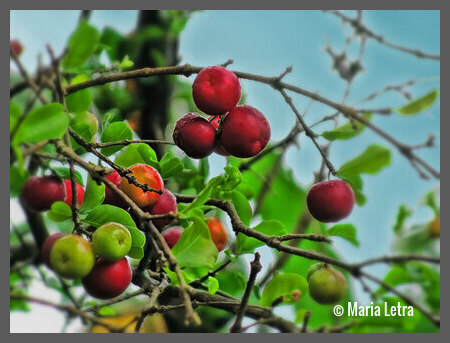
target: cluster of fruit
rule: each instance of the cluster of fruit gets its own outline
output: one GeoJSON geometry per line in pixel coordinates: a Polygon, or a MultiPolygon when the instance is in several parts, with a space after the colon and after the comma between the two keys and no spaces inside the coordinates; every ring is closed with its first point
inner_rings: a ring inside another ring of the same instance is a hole
{"type": "Polygon", "coordinates": [[[79,235],[71,234],[56,233],[49,236],[44,243],[41,250],[42,261],[61,277],[71,279],[82,279],[82,283],[87,293],[96,298],[107,299],[120,295],[130,284],[132,277],[132,272],[128,261],[125,257],[131,247],[132,240],[131,235],[126,227],[118,223],[106,223],[95,230],[92,236],[91,242],[79,235]]]}
{"type": "MultiPolygon", "coordinates": [[[[228,234],[224,226],[219,218],[207,218],[206,220],[212,240],[217,247],[218,251],[222,251],[226,246],[228,242],[228,234]]],[[[184,229],[178,226],[174,226],[167,229],[162,234],[171,249],[178,241],[184,229]]]]}
{"type": "Polygon", "coordinates": [[[175,144],[190,157],[197,159],[207,157],[213,152],[226,156],[232,155],[236,157],[245,158],[255,156],[265,148],[270,138],[270,126],[264,115],[256,109],[247,105],[237,106],[241,96],[241,87],[237,76],[232,72],[221,66],[212,66],[204,69],[198,74],[193,84],[192,93],[194,102],[199,109],[210,116],[208,119],[196,113],[189,113],[180,118],[177,122],[173,134],[175,144]]]}
{"type": "MultiPolygon", "coordinates": [[[[124,291],[130,283],[132,278],[132,272],[126,256],[130,250],[132,241],[131,235],[127,228],[121,224],[112,222],[98,227],[93,233],[90,241],[80,235],[56,233],[49,236],[44,243],[41,250],[42,260],[61,277],[71,279],[82,279],[82,283],[87,293],[96,298],[105,299],[116,297],[124,291]]],[[[163,180],[157,170],[150,166],[143,164],[135,164],[129,168],[130,174],[138,182],[156,190],[161,190],[162,194],[150,191],[146,192],[123,177],[115,170],[105,177],[120,189],[138,206],[144,211],[154,215],[163,215],[177,212],[177,204],[175,196],[168,190],[164,186],[163,180]]],[[[28,179],[22,190],[21,197],[22,202],[31,210],[40,212],[49,210],[55,201],[63,201],[72,206],[72,187],[71,180],[62,180],[54,176],[36,176],[28,179]]],[[[213,241],[219,251],[224,249],[228,241],[227,231],[218,218],[208,218],[207,223],[213,241]]],[[[165,230],[162,234],[171,249],[180,238],[183,229],[175,225],[165,230]]],[[[104,203],[128,209],[128,205],[110,188],[106,186],[104,203]]],[[[171,218],[153,219],[153,223],[160,231],[171,223],[171,218]]],[[[77,203],[82,204],[85,191],[81,185],[77,184],[77,203]]]]}

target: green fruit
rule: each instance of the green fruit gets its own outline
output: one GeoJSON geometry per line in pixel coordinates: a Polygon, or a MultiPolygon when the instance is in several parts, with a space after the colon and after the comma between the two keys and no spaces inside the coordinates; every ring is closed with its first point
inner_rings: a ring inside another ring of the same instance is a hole
{"type": "Polygon", "coordinates": [[[87,240],[80,236],[72,234],[70,234],[58,239],[54,244],[50,252],[50,263],[52,268],[59,276],[70,279],[80,279],[89,274],[94,265],[94,255],[90,244],[87,240]]]}
{"type": "Polygon", "coordinates": [[[330,267],[325,267],[317,271],[312,274],[309,281],[309,292],[311,297],[317,302],[321,304],[333,304],[338,302],[346,295],[347,291],[347,283],[345,278],[342,273],[330,267]]]}
{"type": "Polygon", "coordinates": [[[108,261],[116,261],[121,259],[130,251],[132,242],[131,234],[127,228],[121,224],[112,222],[103,225],[96,229],[92,237],[92,242],[94,253],[99,256],[108,261]]]}
{"type": "Polygon", "coordinates": [[[309,282],[310,279],[312,275],[313,274],[317,271],[325,267],[326,264],[322,262],[314,264],[312,264],[307,273],[307,281],[309,282]]]}

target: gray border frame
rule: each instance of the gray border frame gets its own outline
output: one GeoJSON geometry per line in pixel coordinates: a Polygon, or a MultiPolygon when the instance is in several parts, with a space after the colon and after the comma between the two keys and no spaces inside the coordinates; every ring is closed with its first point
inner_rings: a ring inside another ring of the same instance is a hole
{"type": "MultiPolygon", "coordinates": [[[[1,1],[2,40],[5,48],[1,57],[2,73],[5,77],[3,87],[9,87],[9,49],[6,44],[9,36],[10,9],[16,9],[74,9],[166,9],[233,9],[237,10],[244,9],[272,10],[281,9],[323,9],[327,8],[352,9],[393,9],[397,10],[418,9],[441,9],[444,1],[408,1],[407,8],[399,2],[383,1],[363,5],[360,1],[341,1],[337,3],[331,0],[313,3],[303,3],[283,0],[273,1],[253,1],[249,2],[237,1],[215,2],[200,0],[186,2],[181,0],[173,1],[153,0],[155,1],[129,0],[125,3],[109,3],[108,6],[94,4],[92,1],[78,0],[75,4],[58,0],[48,0],[30,1],[1,1]]],[[[2,310],[1,319],[3,342],[11,342],[41,339],[46,342],[54,340],[60,340],[63,334],[41,334],[37,335],[23,334],[9,334],[9,291],[6,277],[1,285],[1,306],[2,310]]],[[[212,340],[222,342],[230,339],[229,335],[205,334],[166,334],[155,337],[153,333],[151,338],[145,335],[136,335],[128,336],[126,340],[141,341],[152,339],[177,342],[185,340],[212,340]]],[[[5,143],[0,145],[1,149],[1,154],[5,159],[9,154],[9,143],[8,120],[6,115],[9,111],[9,93],[5,88],[1,93],[2,97],[3,113],[0,138],[5,143]]],[[[6,220],[10,214],[5,212],[9,205],[9,171],[1,168],[2,180],[0,187],[2,219],[4,226],[1,235],[7,235],[7,225],[6,220]]],[[[376,334],[364,335],[360,334],[342,334],[333,336],[333,340],[378,340],[382,337],[371,337],[376,334]]],[[[255,334],[245,337],[241,334],[233,334],[232,340],[245,341],[243,340],[267,341],[272,340],[276,336],[261,334],[255,334]]],[[[6,238],[2,240],[3,248],[0,253],[6,256],[2,259],[4,265],[2,270],[9,269],[8,258],[9,242],[6,238]]],[[[441,317],[447,318],[448,306],[448,296],[444,292],[444,296],[441,300],[441,317]]],[[[298,342],[299,337],[292,334],[284,334],[275,338],[288,342],[298,342]]],[[[330,335],[309,335],[307,339],[315,341],[326,341],[330,339],[330,335]]],[[[427,338],[420,334],[408,334],[407,340],[420,341],[427,338]]],[[[108,335],[108,341],[119,342],[123,341],[123,337],[115,335],[108,335]]],[[[81,338],[70,334],[64,336],[63,340],[76,342],[81,338]]],[[[432,335],[434,339],[441,338],[447,331],[445,324],[440,333],[432,335]]],[[[449,136],[443,135],[442,147],[450,144],[449,136]]],[[[382,339],[400,339],[392,334],[383,334],[382,339]]],[[[86,335],[83,339],[98,341],[99,336],[86,335]]],[[[443,281],[445,290],[448,285],[448,275],[444,273],[443,281]]],[[[445,20],[441,20],[443,27],[442,33],[448,32],[444,28],[449,25],[445,20]]],[[[444,234],[440,239],[447,241],[449,235],[444,228],[444,234]]],[[[441,257],[444,262],[448,254],[445,248],[441,257]]],[[[444,160],[441,168],[448,169],[447,162],[444,160]]],[[[448,124],[448,116],[443,116],[444,125],[448,124]]],[[[440,73],[447,74],[447,68],[442,68],[440,73]]],[[[446,84],[440,93],[446,94],[446,84]]],[[[446,197],[442,197],[441,201],[445,206],[446,197]]],[[[441,51],[441,55],[447,56],[447,51],[441,51]]],[[[444,222],[448,221],[444,211],[444,222]]],[[[442,196],[448,192],[441,192],[442,196]]]]}

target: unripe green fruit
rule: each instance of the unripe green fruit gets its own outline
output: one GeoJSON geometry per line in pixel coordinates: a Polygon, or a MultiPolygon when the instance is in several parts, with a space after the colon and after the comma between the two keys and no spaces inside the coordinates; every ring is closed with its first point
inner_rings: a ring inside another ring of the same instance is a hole
{"type": "Polygon", "coordinates": [[[320,262],[312,265],[311,266],[308,271],[307,276],[308,283],[311,277],[316,271],[320,270],[325,267],[325,263],[320,262]]]}
{"type": "Polygon", "coordinates": [[[94,265],[94,255],[90,243],[82,237],[74,234],[70,234],[58,239],[53,245],[50,252],[50,263],[52,268],[59,276],[70,279],[80,279],[89,274],[94,265]]]}
{"type": "Polygon", "coordinates": [[[317,302],[321,304],[334,304],[341,300],[345,296],[347,292],[347,283],[345,278],[342,273],[330,267],[325,267],[317,271],[312,274],[309,281],[309,292],[311,297],[317,302]]]}
{"type": "Polygon", "coordinates": [[[92,237],[92,245],[95,254],[107,261],[116,261],[122,259],[130,251],[132,242],[131,234],[127,228],[121,224],[112,222],[103,225],[96,229],[92,237]]]}

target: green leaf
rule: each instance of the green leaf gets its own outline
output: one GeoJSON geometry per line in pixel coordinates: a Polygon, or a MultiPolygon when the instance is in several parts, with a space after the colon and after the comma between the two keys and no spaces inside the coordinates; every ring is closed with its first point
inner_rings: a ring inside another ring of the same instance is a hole
{"type": "Polygon", "coordinates": [[[119,68],[122,70],[129,69],[133,67],[134,66],[134,62],[130,60],[128,55],[126,55],[122,60],[120,63],[119,68]]]}
{"type": "Polygon", "coordinates": [[[208,158],[201,158],[199,164],[199,173],[202,177],[206,179],[208,177],[210,169],[209,167],[208,158]]]}
{"type": "Polygon", "coordinates": [[[114,29],[110,27],[105,27],[102,32],[100,40],[102,44],[107,46],[105,50],[111,62],[116,62],[119,58],[119,53],[120,45],[123,41],[123,36],[119,32],[114,29]]]}
{"type": "Polygon", "coordinates": [[[100,41],[100,34],[97,29],[88,23],[86,20],[82,20],[79,25],[75,31],[70,37],[67,44],[68,52],[64,57],[62,61],[62,65],[64,69],[76,68],[80,66],[86,62],[91,55],[95,52],[100,41]]]}
{"type": "Polygon", "coordinates": [[[186,15],[182,14],[183,15],[178,15],[171,20],[170,25],[170,30],[173,34],[178,35],[179,35],[186,25],[188,18],[186,15]]]}
{"type": "Polygon", "coordinates": [[[365,151],[355,158],[345,163],[341,167],[337,172],[337,176],[346,175],[357,175],[365,173],[368,174],[374,174],[378,172],[383,168],[387,166],[391,163],[391,153],[389,149],[383,146],[379,145],[370,145],[365,151]]]}
{"type": "MultiPolygon", "coordinates": [[[[336,128],[331,131],[324,131],[321,136],[328,140],[332,141],[337,140],[346,140],[354,137],[358,135],[365,129],[365,125],[359,122],[353,121],[354,122],[349,121],[349,122],[341,126],[336,128]]],[[[370,120],[372,115],[371,113],[367,114],[363,114],[363,119],[370,120]]]]}
{"type": "MultiPolygon", "coordinates": [[[[102,133],[101,138],[101,142],[105,143],[126,140],[130,140],[134,137],[131,129],[125,122],[121,121],[119,122],[114,122],[107,126],[102,133]]],[[[120,150],[125,146],[122,145],[113,146],[105,147],[101,149],[101,153],[107,156],[109,156],[120,150]]]]}
{"type": "Polygon", "coordinates": [[[231,194],[232,202],[238,214],[241,221],[247,226],[249,226],[252,218],[252,209],[249,202],[245,197],[243,194],[238,191],[234,190],[231,194]]]}
{"type": "Polygon", "coordinates": [[[49,212],[48,213],[48,217],[52,220],[56,222],[60,222],[68,220],[72,218],[72,211],[70,206],[64,202],[62,202],[58,201],[58,202],[53,203],[49,212]]]}
{"type": "Polygon", "coordinates": [[[401,233],[404,227],[404,225],[407,219],[408,218],[412,215],[412,211],[404,204],[401,204],[399,207],[396,218],[396,221],[393,228],[393,231],[397,234],[401,233]]]}
{"type": "MultiPolygon", "coordinates": [[[[55,167],[57,168],[53,168],[53,170],[57,175],[59,177],[62,179],[66,179],[70,180],[71,179],[70,174],[70,170],[69,168],[59,167],[55,167]]],[[[83,181],[81,173],[79,171],[75,170],[74,173],[76,183],[77,183],[84,187],[84,181],[83,181]]]]}
{"type": "MultiPolygon", "coordinates": [[[[181,270],[181,275],[184,280],[187,284],[189,284],[196,280],[200,278],[208,272],[208,268],[185,268],[181,270]]],[[[179,281],[177,276],[175,272],[171,271],[168,267],[163,267],[163,269],[167,274],[169,276],[170,282],[173,286],[177,286],[179,285],[179,281]]]]}
{"type": "Polygon", "coordinates": [[[98,311],[98,313],[99,315],[104,317],[111,316],[115,316],[117,314],[115,310],[112,307],[108,306],[102,306],[98,311]]]}
{"type": "Polygon", "coordinates": [[[103,183],[99,184],[93,180],[91,176],[89,175],[84,197],[80,209],[80,213],[85,213],[89,211],[95,207],[102,204],[105,196],[105,186],[103,183]]]}
{"type": "MultiPolygon", "coordinates": [[[[10,298],[10,311],[19,311],[28,312],[31,310],[28,303],[24,300],[21,300],[10,298]]],[[[26,293],[24,290],[20,289],[16,289],[12,292],[15,294],[20,295],[26,295],[26,293]]]]}
{"type": "Polygon", "coordinates": [[[418,113],[427,109],[436,101],[439,95],[439,92],[435,89],[433,90],[427,94],[409,103],[408,104],[397,109],[394,110],[397,112],[403,115],[412,115],[418,113]]]}
{"type": "Polygon", "coordinates": [[[148,145],[143,143],[133,144],[128,146],[121,151],[115,159],[115,163],[123,167],[128,168],[134,164],[143,163],[151,166],[159,170],[160,168],[157,159],[155,151],[148,145]]]}
{"type": "Polygon", "coordinates": [[[175,256],[181,268],[186,267],[206,267],[211,268],[215,265],[218,255],[218,251],[211,238],[209,230],[204,220],[204,219],[192,218],[193,222],[190,226],[184,229],[178,241],[172,249],[172,252],[175,256]]]}
{"type": "MultiPolygon", "coordinates": [[[[84,112],[88,110],[92,102],[92,95],[90,89],[84,89],[70,94],[65,98],[68,111],[72,113],[80,113],[84,112]]],[[[83,82],[89,80],[89,76],[82,74],[77,76],[72,80],[71,85],[83,82]]]]}
{"type": "Polygon", "coordinates": [[[19,196],[23,186],[30,176],[28,171],[26,169],[20,168],[16,165],[15,164],[10,166],[10,196],[13,197],[19,196]]]}
{"type": "Polygon", "coordinates": [[[64,109],[62,105],[58,103],[51,103],[42,106],[28,113],[18,130],[14,138],[14,143],[19,144],[23,142],[32,143],[36,143],[44,140],[60,138],[68,128],[69,122],[69,117],[64,111],[64,109]]]}
{"type": "Polygon", "coordinates": [[[215,294],[219,288],[219,282],[215,277],[209,276],[207,280],[204,282],[207,287],[208,285],[208,292],[211,294],[215,294]]]}
{"type": "Polygon", "coordinates": [[[227,165],[224,169],[225,170],[224,181],[222,187],[221,185],[221,189],[229,191],[233,190],[240,184],[242,179],[242,175],[241,173],[237,167],[231,165],[227,165]]]}
{"type": "Polygon", "coordinates": [[[267,165],[264,160],[269,157],[273,164],[277,159],[277,155],[270,154],[259,161],[252,165],[252,170],[243,174],[243,182],[247,184],[252,184],[253,189],[256,191],[255,198],[258,198],[262,192],[267,192],[260,208],[261,216],[263,220],[270,219],[276,219],[280,221],[285,225],[287,232],[293,232],[300,218],[306,207],[306,192],[298,183],[291,169],[283,168],[274,176],[269,186],[265,181],[269,170],[274,167],[274,164],[267,165]],[[251,172],[257,170],[258,174],[251,172]]]}
{"type": "Polygon", "coordinates": [[[244,274],[242,270],[234,269],[225,269],[218,273],[216,276],[220,285],[220,289],[230,294],[235,295],[242,295],[247,283],[247,279],[244,274]]]}
{"type": "MultiPolygon", "coordinates": [[[[254,230],[270,236],[275,236],[282,235],[286,233],[285,225],[281,222],[277,220],[272,220],[268,219],[270,220],[265,220],[253,228],[254,230]]],[[[238,251],[240,254],[247,253],[253,253],[254,249],[265,244],[261,241],[247,236],[242,233],[238,233],[237,237],[237,241],[238,251]]]]}
{"type": "Polygon", "coordinates": [[[359,246],[359,243],[357,239],[356,229],[354,225],[352,224],[337,224],[333,226],[327,231],[327,235],[332,236],[338,236],[343,238],[351,243],[356,246],[359,246]]]}
{"type": "Polygon", "coordinates": [[[339,175],[339,177],[347,182],[351,187],[354,193],[357,205],[362,206],[366,203],[366,198],[364,194],[362,193],[363,183],[362,179],[360,175],[339,175]]]}
{"type": "Polygon", "coordinates": [[[21,115],[22,110],[20,106],[16,103],[11,101],[10,104],[10,131],[12,131],[15,127],[19,118],[21,115]]]}
{"type": "Polygon", "coordinates": [[[197,196],[192,202],[181,211],[181,213],[186,213],[190,210],[201,206],[209,199],[213,190],[217,187],[221,185],[223,181],[223,177],[222,176],[218,176],[214,178],[213,178],[209,181],[207,185],[197,196]]]}
{"type": "Polygon", "coordinates": [[[161,175],[163,179],[166,179],[181,172],[183,169],[183,164],[180,158],[176,156],[174,152],[173,151],[169,151],[164,155],[160,161],[160,163],[161,175]]]}
{"type": "Polygon", "coordinates": [[[128,212],[118,207],[110,205],[100,205],[91,209],[84,218],[83,217],[81,221],[96,228],[106,223],[115,222],[124,225],[129,230],[132,237],[132,246],[137,247],[142,247],[145,243],[145,236],[137,227],[135,223],[128,212]]]}
{"type": "Polygon", "coordinates": [[[20,147],[20,146],[16,144],[12,144],[11,147],[12,150],[16,158],[18,167],[20,170],[24,170],[25,168],[23,151],[20,147]]]}
{"type": "Polygon", "coordinates": [[[432,209],[435,215],[438,216],[440,215],[440,207],[437,201],[435,192],[433,191],[429,191],[425,196],[423,201],[424,205],[425,205],[432,209]]]}
{"type": "MultiPolygon", "coordinates": [[[[88,123],[84,122],[72,122],[71,125],[70,125],[72,129],[86,141],[88,142],[92,142],[94,137],[94,134],[91,127],[88,123]]],[[[73,150],[78,154],[82,154],[86,152],[86,150],[76,142],[73,138],[74,137],[70,137],[71,145],[73,150]]]]}
{"type": "Polygon", "coordinates": [[[142,246],[132,246],[129,252],[128,251],[128,256],[135,259],[142,259],[144,256],[144,250],[142,246]]]}
{"type": "Polygon", "coordinates": [[[406,230],[400,235],[397,238],[392,245],[394,251],[398,253],[407,254],[417,254],[421,252],[428,252],[430,248],[433,244],[433,238],[430,234],[428,226],[428,222],[423,224],[415,225],[410,229],[406,230]]]}
{"type": "Polygon", "coordinates": [[[308,286],[307,282],[304,277],[303,277],[298,274],[290,273],[280,274],[276,276],[270,281],[269,281],[265,287],[261,297],[260,304],[263,306],[270,306],[278,297],[283,296],[284,298],[282,304],[287,304],[296,302],[298,299],[292,298],[292,293],[295,291],[301,291],[300,296],[304,295],[308,293],[308,286]]]}

